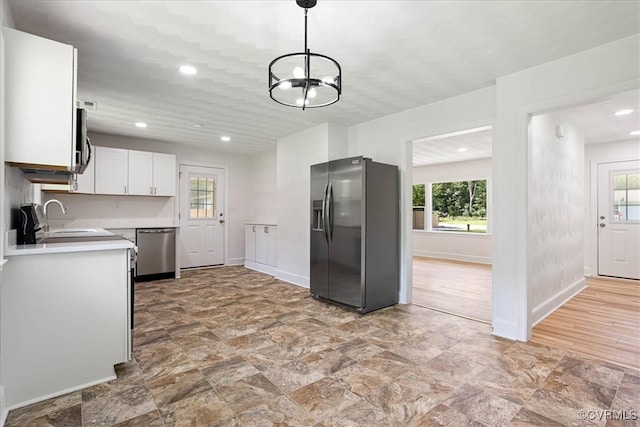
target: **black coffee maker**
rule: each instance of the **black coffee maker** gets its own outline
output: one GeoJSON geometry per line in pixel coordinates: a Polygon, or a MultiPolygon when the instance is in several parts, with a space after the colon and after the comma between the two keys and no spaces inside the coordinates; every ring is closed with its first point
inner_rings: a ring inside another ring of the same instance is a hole
{"type": "Polygon", "coordinates": [[[17,244],[34,244],[44,236],[44,228],[46,221],[41,204],[29,203],[27,204],[22,204],[20,208],[21,218],[21,225],[17,233],[17,244]]]}

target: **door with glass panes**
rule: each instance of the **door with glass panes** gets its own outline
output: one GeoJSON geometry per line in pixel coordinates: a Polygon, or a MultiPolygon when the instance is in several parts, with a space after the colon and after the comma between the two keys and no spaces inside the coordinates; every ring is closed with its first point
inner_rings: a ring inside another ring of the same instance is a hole
{"type": "Polygon", "coordinates": [[[224,183],[225,169],[184,165],[180,165],[180,227],[181,267],[186,268],[224,264],[224,183]]]}
{"type": "Polygon", "coordinates": [[[598,165],[598,275],[635,279],[640,279],[640,160],[623,162],[603,163],[598,165]]]}

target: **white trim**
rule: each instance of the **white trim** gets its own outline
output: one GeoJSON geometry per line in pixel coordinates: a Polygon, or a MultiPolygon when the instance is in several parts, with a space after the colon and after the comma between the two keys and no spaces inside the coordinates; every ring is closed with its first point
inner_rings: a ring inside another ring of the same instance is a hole
{"type": "Polygon", "coordinates": [[[492,334],[499,337],[506,338],[511,340],[515,340],[526,341],[526,340],[515,338],[513,338],[517,336],[518,326],[515,322],[511,322],[503,319],[492,318],[492,325],[493,329],[492,334]]]}
{"type": "Polygon", "coordinates": [[[423,257],[452,260],[461,261],[491,265],[492,262],[491,257],[485,257],[469,255],[464,255],[452,253],[436,252],[420,250],[413,250],[413,256],[423,257]]]}
{"type": "Polygon", "coordinates": [[[229,258],[225,264],[225,265],[232,266],[243,265],[245,261],[244,258],[245,257],[238,257],[236,258],[229,258]]]}
{"type": "Polygon", "coordinates": [[[99,384],[114,380],[118,377],[114,373],[114,375],[101,379],[76,386],[65,389],[49,394],[25,401],[10,406],[4,409],[8,413],[9,411],[47,400],[52,398],[60,396],[76,391],[93,386],[99,384]]]}
{"type": "Polygon", "coordinates": [[[428,234],[432,236],[441,236],[463,238],[471,238],[478,239],[476,238],[485,239],[491,239],[493,235],[486,233],[460,232],[448,231],[441,231],[419,230],[416,229],[412,231],[417,234],[428,234]]]}
{"type": "Polygon", "coordinates": [[[529,250],[528,246],[530,233],[528,225],[529,209],[529,192],[531,184],[531,160],[532,140],[529,130],[530,121],[533,116],[584,105],[614,96],[619,93],[638,89],[638,80],[629,80],[585,90],[581,90],[553,98],[541,100],[517,107],[516,114],[517,119],[516,132],[525,142],[524,147],[518,143],[522,140],[515,141],[517,154],[517,164],[525,171],[523,175],[517,175],[516,185],[517,191],[521,196],[515,200],[515,214],[518,221],[516,236],[513,236],[517,243],[516,271],[515,286],[519,295],[517,303],[519,313],[516,334],[510,337],[527,342],[530,338],[533,327],[533,309],[530,305],[531,298],[528,273],[530,268],[529,250]]]}
{"type": "Polygon", "coordinates": [[[583,277],[564,289],[555,294],[532,309],[532,328],[539,323],[571,299],[580,292],[586,288],[586,279],[583,277]]]}
{"type": "Polygon", "coordinates": [[[248,260],[244,260],[244,267],[249,269],[267,274],[272,276],[276,276],[277,269],[275,267],[260,263],[248,260]]]}
{"type": "Polygon", "coordinates": [[[310,288],[309,281],[309,277],[302,276],[292,273],[286,272],[282,270],[276,269],[275,273],[275,277],[280,280],[296,285],[306,288],[310,288]]]}

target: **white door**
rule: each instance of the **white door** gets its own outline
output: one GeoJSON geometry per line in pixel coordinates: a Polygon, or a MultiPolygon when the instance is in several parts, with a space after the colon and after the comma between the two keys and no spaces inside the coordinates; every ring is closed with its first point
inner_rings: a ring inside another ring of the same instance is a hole
{"type": "Polygon", "coordinates": [[[640,279],[640,160],[632,161],[598,164],[598,275],[635,279],[640,279]]]}
{"type": "Polygon", "coordinates": [[[180,165],[180,228],[181,266],[185,268],[224,264],[224,170],[219,168],[198,167],[185,165],[180,165]]]}

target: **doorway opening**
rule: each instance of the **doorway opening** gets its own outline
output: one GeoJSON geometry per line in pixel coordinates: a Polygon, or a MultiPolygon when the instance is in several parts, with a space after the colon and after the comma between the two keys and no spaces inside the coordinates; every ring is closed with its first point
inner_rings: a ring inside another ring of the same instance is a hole
{"type": "Polygon", "coordinates": [[[492,130],[491,125],[482,127],[414,140],[412,157],[413,167],[413,264],[412,303],[433,309],[491,324],[492,311],[491,242],[491,162],[492,130]]]}
{"type": "Polygon", "coordinates": [[[529,234],[531,243],[528,250],[529,302],[534,327],[532,333],[534,341],[620,363],[631,364],[604,354],[608,351],[625,352],[630,349],[629,342],[637,342],[640,325],[637,316],[637,306],[640,296],[640,235],[640,224],[640,138],[634,132],[640,130],[639,91],[634,90],[607,97],[588,104],[534,116],[531,120],[529,140],[529,234]],[[603,320],[611,327],[603,328],[603,320]]]}

